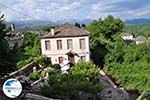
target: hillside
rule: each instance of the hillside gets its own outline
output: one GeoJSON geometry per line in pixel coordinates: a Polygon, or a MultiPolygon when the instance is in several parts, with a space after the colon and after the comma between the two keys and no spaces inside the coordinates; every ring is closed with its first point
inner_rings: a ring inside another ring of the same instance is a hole
{"type": "Polygon", "coordinates": [[[150,36],[150,24],[142,24],[132,25],[126,24],[125,29],[124,27],[124,31],[133,33],[135,36],[140,35],[146,36],[150,36]]]}
{"type": "Polygon", "coordinates": [[[150,24],[150,19],[138,18],[140,19],[132,19],[128,20],[130,19],[125,20],[125,23],[128,24],[136,25],[139,24],[150,24]]]}

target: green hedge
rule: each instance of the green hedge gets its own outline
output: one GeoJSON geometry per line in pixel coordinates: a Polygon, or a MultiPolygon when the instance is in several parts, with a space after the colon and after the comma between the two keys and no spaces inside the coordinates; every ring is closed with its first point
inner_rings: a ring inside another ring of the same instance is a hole
{"type": "Polygon", "coordinates": [[[38,80],[40,78],[40,74],[37,72],[33,72],[29,74],[29,78],[32,80],[38,80]]]}
{"type": "Polygon", "coordinates": [[[53,64],[51,67],[55,69],[60,69],[60,65],[58,64],[53,64]]]}

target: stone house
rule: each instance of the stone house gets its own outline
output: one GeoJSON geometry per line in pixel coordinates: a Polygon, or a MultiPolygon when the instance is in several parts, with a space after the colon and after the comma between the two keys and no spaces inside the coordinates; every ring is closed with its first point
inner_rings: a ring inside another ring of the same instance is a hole
{"type": "Polygon", "coordinates": [[[125,32],[121,34],[122,39],[126,41],[129,40],[131,41],[134,40],[134,37],[131,33],[125,32]]]}
{"type": "Polygon", "coordinates": [[[143,43],[147,41],[147,38],[143,36],[139,36],[135,38],[135,41],[137,45],[143,43]]]}
{"type": "Polygon", "coordinates": [[[39,31],[31,28],[24,28],[16,29],[14,24],[11,24],[10,29],[11,27],[11,31],[7,33],[7,35],[6,39],[8,40],[10,48],[11,47],[12,47],[16,44],[14,43],[18,43],[19,48],[21,45],[22,45],[24,36],[23,33],[26,32],[30,32],[36,34],[38,34],[40,36],[44,35],[40,33],[43,33],[39,31]]]}
{"type": "Polygon", "coordinates": [[[47,56],[49,61],[53,64],[59,63],[60,64],[65,60],[67,60],[73,63],[75,63],[82,60],[84,61],[88,61],[90,60],[89,41],[89,33],[85,30],[77,27],[71,24],[66,23],[57,28],[52,27],[50,32],[42,37],[41,42],[41,44],[42,54],[47,56]]]}

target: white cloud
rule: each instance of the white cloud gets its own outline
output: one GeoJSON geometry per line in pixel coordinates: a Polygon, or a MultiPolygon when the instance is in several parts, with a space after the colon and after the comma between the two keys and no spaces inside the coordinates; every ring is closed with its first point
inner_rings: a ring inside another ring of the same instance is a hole
{"type": "Polygon", "coordinates": [[[72,17],[74,16],[76,11],[73,9],[76,9],[80,7],[81,6],[80,2],[75,1],[75,2],[67,2],[65,1],[66,0],[62,1],[67,3],[51,2],[49,1],[51,0],[45,0],[44,2],[41,0],[33,1],[35,0],[19,0],[19,2],[11,6],[11,8],[15,9],[20,12],[24,14],[22,15],[15,12],[10,11],[12,10],[6,9],[8,10],[4,9],[3,8],[3,12],[5,12],[5,15],[8,16],[7,19],[12,20],[13,18],[17,20],[28,20],[35,19],[42,20],[46,20],[50,19],[48,20],[64,19],[67,17],[72,17]],[[23,15],[26,15],[32,16],[32,17],[34,18],[32,18],[23,15]],[[9,17],[10,16],[12,17],[9,17]],[[20,18],[21,16],[21,19],[20,18]]]}
{"type": "Polygon", "coordinates": [[[81,6],[79,2],[73,2],[73,3],[65,5],[61,8],[60,9],[61,11],[66,10],[74,9],[80,7],[81,6]]]}
{"type": "Polygon", "coordinates": [[[149,11],[150,7],[150,6],[147,6],[147,7],[136,9],[128,11],[128,14],[132,15],[136,17],[138,17],[148,14],[150,14],[150,9],[149,11]]]}
{"type": "MultiPolygon", "coordinates": [[[[9,7],[18,11],[19,12],[23,13],[24,14],[19,14],[16,12],[9,9],[5,7],[0,6],[1,12],[4,13],[7,20],[30,20],[34,19],[45,20],[52,20],[71,19],[93,18],[91,19],[101,18],[105,17],[109,15],[113,15],[117,17],[123,18],[123,19],[127,18],[140,17],[144,17],[150,15],[149,10],[148,10],[150,7],[146,7],[144,6],[141,8],[131,9],[127,8],[129,6],[127,5],[122,5],[128,9],[126,9],[125,11],[123,7],[117,8],[119,3],[129,1],[127,2],[131,2],[131,0],[93,0],[95,1],[89,0],[2,0],[2,2],[1,3],[9,7]],[[27,16],[32,16],[32,18],[30,17],[27,16]],[[129,11],[126,10],[129,9],[129,11]],[[117,10],[120,9],[122,10],[117,10]]],[[[133,2],[133,0],[132,0],[132,4],[133,2]]],[[[145,2],[140,2],[143,3],[145,2]]]]}
{"type": "Polygon", "coordinates": [[[108,0],[107,1],[103,2],[105,1],[99,1],[99,2],[92,5],[92,9],[95,10],[103,10],[111,8],[113,6],[112,3],[113,2],[107,2],[108,0]]]}

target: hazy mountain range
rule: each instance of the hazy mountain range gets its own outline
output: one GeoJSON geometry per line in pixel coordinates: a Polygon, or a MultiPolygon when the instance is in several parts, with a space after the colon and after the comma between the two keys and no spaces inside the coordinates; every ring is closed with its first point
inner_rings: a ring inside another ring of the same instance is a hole
{"type": "MultiPolygon", "coordinates": [[[[36,21],[38,20],[23,21],[18,21],[6,22],[6,23],[9,27],[11,23],[12,25],[12,23],[15,24],[16,29],[17,28],[24,28],[28,27],[32,28],[39,27],[50,26],[55,25],[59,25],[67,22],[68,23],[75,24],[76,22],[80,24],[85,23],[83,24],[88,24],[92,22],[94,20],[90,19],[77,20],[75,19],[63,19],[65,20],[54,21],[56,22],[52,21],[44,21],[40,20],[36,21]]],[[[150,24],[150,19],[134,19],[128,20],[128,19],[124,21],[126,24],[150,24]]]]}
{"type": "Polygon", "coordinates": [[[125,20],[126,25],[127,24],[150,24],[150,19],[146,19],[142,18],[141,19],[137,19],[127,20],[129,19],[125,20]]]}
{"type": "Polygon", "coordinates": [[[7,25],[10,26],[10,24],[15,24],[15,27],[18,28],[24,28],[28,27],[32,28],[39,27],[47,26],[58,25],[62,24],[67,23],[75,24],[76,22],[80,24],[84,24],[82,23],[87,24],[88,24],[92,22],[92,19],[77,20],[75,19],[66,19],[62,20],[56,21],[51,21],[37,20],[22,21],[18,21],[6,22],[7,25]]]}

